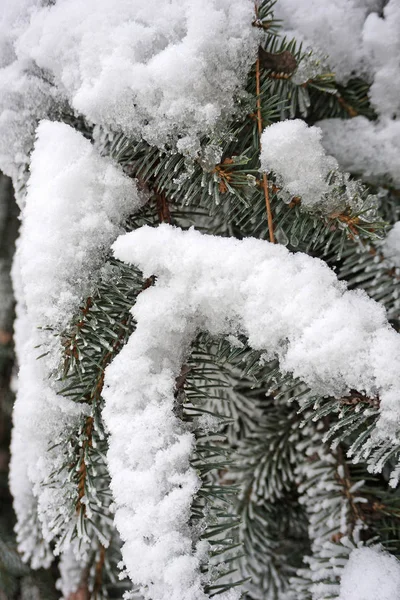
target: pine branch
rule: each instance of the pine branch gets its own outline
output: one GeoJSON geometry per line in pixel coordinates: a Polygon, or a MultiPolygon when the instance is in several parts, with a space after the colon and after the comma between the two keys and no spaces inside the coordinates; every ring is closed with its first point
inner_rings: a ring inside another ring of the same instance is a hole
{"type": "MultiPolygon", "coordinates": [[[[261,153],[261,137],[263,130],[263,126],[261,106],[260,72],[261,62],[261,58],[262,56],[265,64],[266,57],[266,53],[260,46],[260,50],[265,54],[258,55],[256,62],[256,84],[257,122],[259,142],[259,149],[261,153]]],[[[275,243],[273,224],[273,220],[269,195],[267,175],[264,171],[262,174],[262,185],[265,201],[268,220],[269,239],[271,243],[275,243]]],[[[258,18],[258,5],[256,1],[255,7],[256,21],[258,18]]]]}

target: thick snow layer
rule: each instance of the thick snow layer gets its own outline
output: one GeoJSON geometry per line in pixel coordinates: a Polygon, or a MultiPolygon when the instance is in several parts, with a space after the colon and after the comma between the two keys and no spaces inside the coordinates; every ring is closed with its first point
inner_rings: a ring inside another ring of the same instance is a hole
{"type": "Polygon", "coordinates": [[[236,99],[242,95],[248,71],[255,60],[260,32],[251,25],[254,13],[252,0],[163,0],[86,0],[60,0],[53,2],[38,0],[4,0],[0,7],[0,169],[13,178],[19,201],[23,206],[27,167],[38,120],[45,118],[57,118],[67,110],[67,104],[94,123],[124,131],[127,135],[145,139],[152,144],[177,146],[182,152],[195,155],[202,136],[216,132],[237,109],[236,99]]]}
{"type": "Polygon", "coordinates": [[[318,124],[324,131],[323,143],[328,152],[332,152],[344,167],[373,179],[378,179],[384,176],[391,178],[395,185],[400,185],[400,96],[400,3],[396,0],[389,0],[383,10],[383,17],[371,12],[365,23],[363,31],[364,50],[370,69],[372,84],[369,94],[372,103],[378,114],[378,120],[372,123],[361,116],[351,121],[335,119],[323,121],[318,124]]]}
{"type": "Polygon", "coordinates": [[[400,221],[396,222],[391,230],[385,239],[382,246],[382,250],[383,254],[391,263],[397,267],[400,267],[400,221]]]}
{"type": "Polygon", "coordinates": [[[135,182],[124,174],[121,168],[98,154],[89,141],[71,127],[65,124],[47,121],[42,121],[37,130],[37,138],[31,160],[31,175],[28,183],[26,205],[22,212],[22,227],[19,249],[24,295],[29,317],[36,327],[47,326],[59,331],[67,325],[81,302],[90,292],[95,280],[95,274],[103,263],[111,245],[121,231],[121,226],[128,215],[133,214],[142,204],[135,182]]]}
{"type": "Polygon", "coordinates": [[[43,4],[42,0],[4,0],[0,5],[0,169],[12,178],[19,202],[23,205],[23,195],[18,195],[19,189],[26,179],[24,172],[29,161],[28,157],[33,145],[34,135],[38,120],[56,112],[56,108],[61,100],[58,92],[47,78],[42,76],[39,69],[28,59],[18,60],[15,47],[16,42],[28,26],[31,14],[43,4]]]}
{"type": "Polygon", "coordinates": [[[49,560],[45,545],[60,533],[60,526],[55,526],[55,520],[61,516],[62,527],[72,529],[74,524],[67,520],[70,503],[76,492],[73,484],[65,481],[59,487],[46,485],[52,473],[62,466],[63,456],[59,448],[49,448],[58,442],[65,442],[68,432],[76,429],[87,409],[57,394],[57,384],[50,376],[59,363],[60,339],[58,335],[67,325],[87,293],[92,289],[111,244],[121,231],[121,225],[128,214],[135,212],[142,204],[135,183],[122,173],[121,169],[98,155],[90,142],[66,124],[43,121],[39,127],[31,164],[31,174],[13,271],[13,281],[17,302],[17,317],[15,327],[16,350],[19,367],[17,398],[15,403],[10,480],[18,522],[20,549],[34,566],[47,565],[49,560]],[[27,533],[27,523],[36,509],[42,524],[42,542],[32,537],[34,532],[27,533]],[[37,360],[38,356],[47,353],[46,357],[37,360]],[[51,327],[50,332],[39,327],[51,327]]]}
{"type": "Polygon", "coordinates": [[[340,396],[354,388],[370,395],[381,394],[380,432],[385,437],[396,434],[400,425],[400,337],[388,324],[383,308],[362,293],[350,291],[323,262],[304,254],[290,254],[284,247],[251,238],[240,240],[203,235],[194,230],[184,231],[165,224],[155,229],[146,226],[118,238],[113,247],[116,257],[141,269],[145,277],[157,276],[155,285],[141,293],[132,311],[137,323],[137,329],[127,344],[106,371],[104,419],[110,434],[108,458],[116,507],[116,525],[124,542],[123,556],[130,578],[143,586],[146,597],[178,600],[203,598],[199,571],[199,547],[193,549],[188,521],[191,499],[199,485],[198,477],[188,464],[194,440],[174,414],[174,384],[191,341],[200,329],[215,335],[246,335],[252,348],[265,351],[265,358],[279,357],[281,369],[302,378],[316,394],[340,396]]]}
{"type": "Polygon", "coordinates": [[[308,127],[304,121],[296,119],[279,122],[266,127],[262,135],[261,168],[267,172],[274,171],[277,183],[280,190],[279,194],[283,201],[289,202],[295,197],[301,197],[303,207],[310,210],[315,210],[327,214],[341,212],[348,208],[353,211],[363,210],[363,218],[367,219],[374,216],[377,205],[376,198],[371,194],[365,199],[361,193],[362,185],[358,182],[351,179],[349,174],[341,172],[338,163],[334,157],[327,154],[321,143],[322,131],[317,127],[308,127]]]}
{"type": "Polygon", "coordinates": [[[259,34],[252,24],[255,6],[251,0],[141,0],[65,0],[59,0],[33,13],[27,30],[17,39],[16,50],[19,59],[31,59],[42,69],[51,74],[60,90],[66,95],[74,108],[95,123],[106,125],[160,146],[180,139],[178,146],[183,150],[192,151],[197,148],[199,136],[212,132],[216,126],[234,111],[234,97],[243,90],[248,71],[256,56],[259,34]]]}
{"type": "Polygon", "coordinates": [[[304,121],[297,119],[279,122],[265,128],[261,140],[262,147],[261,156],[261,168],[266,171],[273,171],[278,175],[278,185],[281,179],[284,187],[290,196],[300,196],[305,207],[312,208],[323,204],[324,196],[328,193],[330,188],[327,179],[330,172],[338,168],[338,163],[333,157],[326,154],[321,144],[321,129],[314,127],[308,127],[304,121]]]}
{"type": "Polygon", "coordinates": [[[42,0],[4,0],[0,5],[0,68],[12,63],[15,59],[15,54],[14,43],[27,27],[32,12],[43,4],[42,0]]]}
{"type": "Polygon", "coordinates": [[[334,154],[342,167],[348,171],[358,174],[374,181],[384,177],[392,179],[394,185],[400,185],[400,120],[390,120],[370,121],[364,117],[360,116],[350,119],[327,119],[316,123],[323,133],[322,142],[327,152],[334,154]]]}
{"type": "MultiPolygon", "coordinates": [[[[14,188],[18,194],[20,185],[28,178],[24,173],[29,162],[29,155],[33,146],[35,131],[39,120],[51,114],[56,114],[56,108],[60,102],[60,96],[56,89],[48,82],[42,79],[38,74],[29,69],[29,65],[16,61],[0,69],[0,167],[3,172],[13,178],[14,188]]],[[[17,194],[17,198],[21,206],[24,204],[24,197],[17,194]]]]}
{"type": "Polygon", "coordinates": [[[17,518],[17,532],[20,551],[25,560],[29,560],[34,568],[49,566],[52,559],[49,543],[54,535],[50,523],[60,510],[66,511],[65,498],[71,490],[71,485],[66,483],[61,488],[44,486],[51,473],[61,467],[62,457],[59,447],[49,451],[49,446],[60,441],[66,432],[78,426],[79,419],[83,412],[83,407],[56,394],[49,384],[48,373],[43,362],[36,359],[41,350],[34,347],[38,344],[35,328],[28,318],[21,295],[21,291],[19,278],[15,272],[18,265],[17,260],[14,266],[14,285],[17,301],[17,316],[14,336],[19,366],[17,394],[13,412],[13,427],[11,447],[10,478],[10,487],[14,500],[14,507],[17,518]],[[42,529],[39,535],[31,522],[38,528],[38,517],[42,529]]]}
{"type": "Polygon", "coordinates": [[[400,180],[399,155],[399,125],[397,120],[400,116],[400,64],[398,59],[400,52],[400,3],[396,0],[390,0],[386,3],[381,0],[292,0],[279,0],[274,8],[276,16],[283,19],[284,30],[297,39],[328,55],[328,61],[338,81],[345,82],[351,77],[360,77],[372,84],[369,93],[370,100],[378,115],[378,121],[371,123],[361,117],[351,124],[348,120],[334,119],[318,123],[324,130],[323,144],[329,153],[334,155],[343,167],[357,173],[376,178],[389,175],[397,186],[400,180]]]}
{"type": "Polygon", "coordinates": [[[400,5],[398,0],[389,0],[384,7],[382,17],[375,13],[371,13],[366,20],[363,31],[364,51],[371,66],[373,81],[369,96],[372,103],[380,116],[400,118],[400,64],[399,60],[400,50],[400,5]]]}
{"type": "Polygon", "coordinates": [[[393,556],[378,547],[367,547],[353,550],[348,561],[341,578],[340,595],[340,600],[400,600],[400,562],[393,556]]]}
{"type": "Polygon", "coordinates": [[[333,0],[279,0],[274,7],[275,16],[283,20],[283,27],[286,32],[297,39],[329,55],[330,65],[337,75],[339,80],[346,80],[355,72],[364,72],[368,67],[362,45],[363,30],[367,16],[372,11],[381,9],[382,0],[333,0]]]}

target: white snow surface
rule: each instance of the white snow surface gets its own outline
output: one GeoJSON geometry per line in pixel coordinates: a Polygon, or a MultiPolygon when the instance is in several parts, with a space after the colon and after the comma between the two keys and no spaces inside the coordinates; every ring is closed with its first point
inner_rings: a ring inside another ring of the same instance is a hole
{"type": "Polygon", "coordinates": [[[329,184],[327,180],[330,171],[338,169],[338,164],[335,158],[326,154],[321,142],[322,132],[318,127],[308,127],[306,123],[299,119],[278,122],[265,128],[261,138],[261,168],[267,172],[273,171],[279,176],[278,185],[282,179],[283,186],[290,196],[300,196],[305,207],[312,208],[323,204],[323,196],[329,192],[329,184]]]}
{"type": "Polygon", "coordinates": [[[60,486],[46,486],[52,472],[62,466],[63,456],[59,448],[48,449],[51,445],[64,440],[69,430],[76,429],[87,408],[57,394],[57,384],[53,375],[60,362],[61,346],[59,334],[68,324],[84,298],[93,288],[111,244],[122,230],[121,226],[127,215],[135,212],[143,203],[135,183],[109,160],[98,155],[89,141],[66,124],[43,121],[39,127],[31,164],[31,173],[13,270],[13,282],[17,303],[17,317],[15,325],[16,352],[19,366],[17,397],[14,408],[10,483],[17,515],[20,549],[26,559],[30,559],[35,567],[48,565],[50,557],[46,547],[62,527],[72,528],[74,523],[68,522],[68,494],[77,493],[72,483],[65,482],[60,486]],[[26,525],[36,510],[42,525],[41,539],[26,525]],[[38,356],[47,352],[46,356],[38,360],[38,356]]]}
{"type": "Polygon", "coordinates": [[[339,600],[400,600],[400,562],[393,556],[379,547],[366,547],[353,550],[341,576],[340,596],[339,600]]]}
{"type": "Polygon", "coordinates": [[[382,17],[373,12],[367,17],[363,30],[363,36],[364,52],[371,67],[372,79],[372,86],[370,92],[370,100],[380,116],[390,118],[395,116],[400,117],[400,63],[399,59],[400,51],[400,5],[398,0],[390,0],[384,5],[382,17]]]}
{"type": "Polygon", "coordinates": [[[254,6],[251,0],[120,0],[58,0],[54,2],[39,0],[4,0],[0,4],[0,169],[13,178],[20,205],[24,204],[26,173],[36,127],[40,119],[57,117],[68,112],[72,117],[74,112],[85,116],[91,122],[162,147],[167,144],[193,157],[198,152],[201,136],[221,133],[225,123],[237,110],[237,99],[243,95],[247,74],[256,56],[260,32],[252,26],[254,6]]]}
{"type": "Polygon", "coordinates": [[[399,0],[390,0],[386,3],[381,0],[292,0],[279,0],[274,8],[275,15],[283,20],[284,32],[320,52],[328,55],[328,61],[339,82],[346,82],[351,77],[359,77],[371,83],[369,95],[372,105],[378,114],[378,121],[371,123],[359,116],[354,123],[340,119],[331,119],[317,124],[324,130],[323,144],[328,152],[334,155],[342,166],[367,177],[379,178],[388,174],[398,186],[400,179],[399,154],[399,125],[397,120],[400,116],[400,5],[399,0]]]}
{"type": "Polygon", "coordinates": [[[285,33],[329,55],[331,68],[334,70],[339,81],[345,81],[354,73],[361,74],[369,71],[371,66],[367,59],[363,43],[363,34],[365,25],[369,15],[377,16],[375,11],[379,11],[383,4],[382,0],[338,0],[334,2],[330,0],[279,0],[274,7],[274,13],[276,17],[283,20],[283,28],[285,33]]]}
{"type": "Polygon", "coordinates": [[[328,119],[320,121],[316,124],[322,131],[322,143],[327,152],[334,154],[340,164],[345,170],[362,176],[373,181],[378,181],[384,177],[392,179],[394,185],[400,185],[400,121],[384,119],[376,122],[361,116],[350,119],[328,119]]]}
{"type": "Polygon", "coordinates": [[[385,239],[382,246],[383,255],[394,265],[400,268],[400,220],[394,224],[394,225],[385,239]]]}
{"type": "Polygon", "coordinates": [[[60,0],[34,11],[28,25],[14,44],[19,59],[32,60],[53,77],[56,84],[75,109],[96,124],[102,124],[162,147],[166,142],[177,143],[181,150],[191,152],[198,149],[199,136],[211,133],[218,124],[234,112],[236,95],[242,92],[248,71],[256,56],[259,33],[252,25],[254,6],[251,0],[134,0],[60,0]]]}
{"type": "Polygon", "coordinates": [[[30,319],[37,326],[49,326],[59,332],[68,324],[81,302],[90,292],[98,272],[112,243],[122,231],[122,225],[127,216],[137,211],[143,203],[134,181],[126,176],[120,167],[107,158],[101,157],[89,141],[78,132],[66,124],[42,120],[37,130],[37,136],[30,166],[31,175],[27,187],[26,205],[22,212],[22,227],[19,247],[21,270],[26,305],[30,319]]]}
{"type": "Polygon", "coordinates": [[[43,4],[42,0],[3,0],[0,5],[0,167],[3,172],[12,177],[18,201],[23,205],[23,193],[19,194],[19,189],[26,181],[26,166],[29,161],[28,155],[32,148],[36,126],[39,120],[56,111],[56,107],[60,104],[61,98],[57,90],[48,79],[42,77],[39,69],[33,63],[31,59],[21,59],[17,57],[15,45],[17,41],[29,25],[31,14],[43,4]]]}
{"type": "Polygon", "coordinates": [[[49,487],[44,485],[49,479],[50,474],[62,466],[62,456],[58,447],[49,452],[49,446],[61,440],[67,431],[77,427],[80,418],[84,413],[84,408],[65,398],[58,396],[50,384],[48,371],[43,360],[36,360],[41,350],[35,347],[39,342],[36,328],[29,319],[23,299],[19,266],[17,257],[14,266],[13,280],[17,304],[17,314],[14,337],[19,366],[16,401],[14,402],[10,470],[10,487],[14,500],[14,508],[17,518],[16,530],[19,549],[25,561],[29,559],[33,568],[48,567],[54,556],[49,546],[54,534],[52,520],[68,508],[64,499],[71,491],[71,484],[66,483],[61,487],[49,487]],[[32,526],[32,522],[37,528],[37,517],[41,526],[41,532],[32,526]]]}
{"type": "Polygon", "coordinates": [[[31,69],[29,63],[18,61],[14,62],[0,69],[0,167],[2,171],[13,179],[14,186],[18,202],[22,208],[24,201],[24,192],[20,193],[20,189],[25,184],[27,177],[27,166],[29,162],[29,155],[32,149],[36,128],[39,120],[51,114],[56,114],[56,107],[62,104],[60,96],[56,89],[31,69]]]}
{"type": "MultiPolygon", "coordinates": [[[[321,142],[322,132],[319,127],[307,125],[303,120],[295,119],[278,122],[264,128],[261,139],[261,169],[267,172],[274,171],[279,191],[279,198],[288,203],[295,197],[301,197],[302,208],[326,214],[340,213],[348,208],[353,212],[362,211],[362,219],[376,218],[377,198],[370,193],[366,198],[361,182],[351,179],[349,173],[341,171],[336,158],[327,153],[321,142]]],[[[332,144],[331,152],[336,153],[336,145],[332,144]]],[[[393,160],[399,162],[398,157],[393,154],[393,160]]],[[[335,119],[331,119],[335,128],[335,119]]],[[[349,126],[351,130],[352,121],[349,126]]]]}
{"type": "Polygon", "coordinates": [[[116,508],[116,525],[124,542],[123,557],[131,581],[142,585],[146,598],[182,600],[203,599],[199,563],[204,547],[192,549],[191,532],[187,525],[191,500],[200,483],[189,463],[194,439],[174,414],[174,383],[190,345],[198,331],[205,330],[214,335],[246,335],[252,348],[265,351],[265,358],[279,357],[281,369],[305,381],[316,394],[340,396],[353,388],[381,398],[381,417],[375,436],[395,436],[400,424],[400,337],[388,324],[384,309],[361,292],[348,291],[324,262],[301,253],[291,254],[282,246],[250,238],[240,240],[204,235],[194,230],[185,231],[164,224],[156,228],[144,227],[120,237],[113,246],[116,257],[141,269],[145,277],[156,275],[156,284],[141,293],[132,311],[138,326],[127,344],[106,370],[104,394],[105,399],[104,420],[110,434],[108,459],[116,508]]]}

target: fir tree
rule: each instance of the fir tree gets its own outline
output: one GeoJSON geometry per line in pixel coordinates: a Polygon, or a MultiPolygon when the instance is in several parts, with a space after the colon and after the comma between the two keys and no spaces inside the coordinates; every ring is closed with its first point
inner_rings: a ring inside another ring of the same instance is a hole
{"type": "MultiPolygon", "coordinates": [[[[50,568],[59,570],[58,591],[68,600],[117,598],[191,600],[210,598],[260,600],[391,600],[398,597],[399,574],[400,380],[399,293],[400,261],[398,167],[392,133],[397,128],[395,90],[400,73],[391,56],[399,43],[400,12],[396,2],[322,4],[306,19],[306,3],[288,0],[180,2],[124,2],[29,2],[20,10],[4,9],[2,35],[0,166],[12,179],[20,208],[21,229],[14,260],[13,282],[16,299],[15,343],[18,366],[10,481],[17,521],[15,529],[22,564],[5,538],[0,539],[0,581],[9,597],[28,598],[29,581],[37,581],[37,598],[53,597],[50,568]],[[318,37],[318,20],[325,11],[338,42],[318,37]],[[353,55],[342,54],[343,16],[354,30],[346,51],[356,44],[353,55]],[[380,48],[378,36],[387,35],[387,54],[380,48]],[[373,138],[374,152],[365,147],[373,138]]],[[[6,251],[6,287],[13,234],[0,245],[0,262],[6,251]]]]}

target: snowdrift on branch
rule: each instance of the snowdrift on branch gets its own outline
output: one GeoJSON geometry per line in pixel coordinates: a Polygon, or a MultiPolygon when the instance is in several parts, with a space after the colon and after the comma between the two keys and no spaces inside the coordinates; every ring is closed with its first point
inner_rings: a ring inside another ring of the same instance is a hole
{"type": "Polygon", "coordinates": [[[200,137],[210,132],[235,111],[235,97],[243,90],[248,72],[255,59],[259,36],[253,25],[254,6],[251,0],[173,0],[168,2],[156,0],[88,0],[83,3],[79,0],[59,0],[54,5],[42,8],[33,14],[29,25],[16,44],[19,59],[31,59],[42,69],[51,74],[57,86],[69,100],[73,108],[95,123],[107,126],[159,146],[178,143],[180,150],[193,152],[198,146],[200,137]]]}
{"type": "Polygon", "coordinates": [[[10,481],[18,523],[20,550],[26,559],[31,558],[33,567],[47,566],[51,559],[47,544],[62,532],[54,524],[62,514],[63,528],[72,528],[68,511],[69,499],[74,493],[73,485],[61,477],[59,486],[47,486],[52,473],[62,468],[63,458],[60,448],[54,447],[68,431],[76,429],[87,408],[57,394],[57,377],[62,348],[60,335],[73,317],[83,299],[91,292],[98,279],[111,244],[122,230],[121,226],[128,214],[134,213],[143,203],[135,183],[109,160],[99,156],[91,143],[67,124],[43,121],[37,131],[37,139],[31,162],[31,174],[13,271],[13,282],[17,302],[15,330],[16,351],[19,368],[17,396],[15,404],[10,481]],[[38,534],[34,528],[36,510],[42,525],[42,532],[38,534]]]}
{"type": "Polygon", "coordinates": [[[154,229],[146,226],[118,238],[113,247],[117,258],[140,268],[145,277],[156,276],[156,285],[141,293],[132,311],[138,326],[127,344],[106,371],[104,395],[106,401],[104,418],[110,434],[108,458],[116,507],[116,525],[124,541],[123,558],[132,581],[141,584],[147,598],[198,600],[204,598],[200,566],[206,549],[194,539],[188,523],[191,501],[200,483],[189,462],[194,441],[191,434],[174,414],[174,387],[184,359],[197,332],[205,330],[214,335],[246,335],[252,348],[264,351],[265,360],[279,358],[281,369],[303,380],[316,394],[340,397],[352,388],[381,398],[381,415],[375,435],[396,437],[400,421],[400,337],[388,324],[384,309],[361,292],[350,291],[322,261],[301,253],[291,254],[284,247],[251,238],[240,240],[204,235],[194,230],[184,231],[164,224],[154,229]]]}

